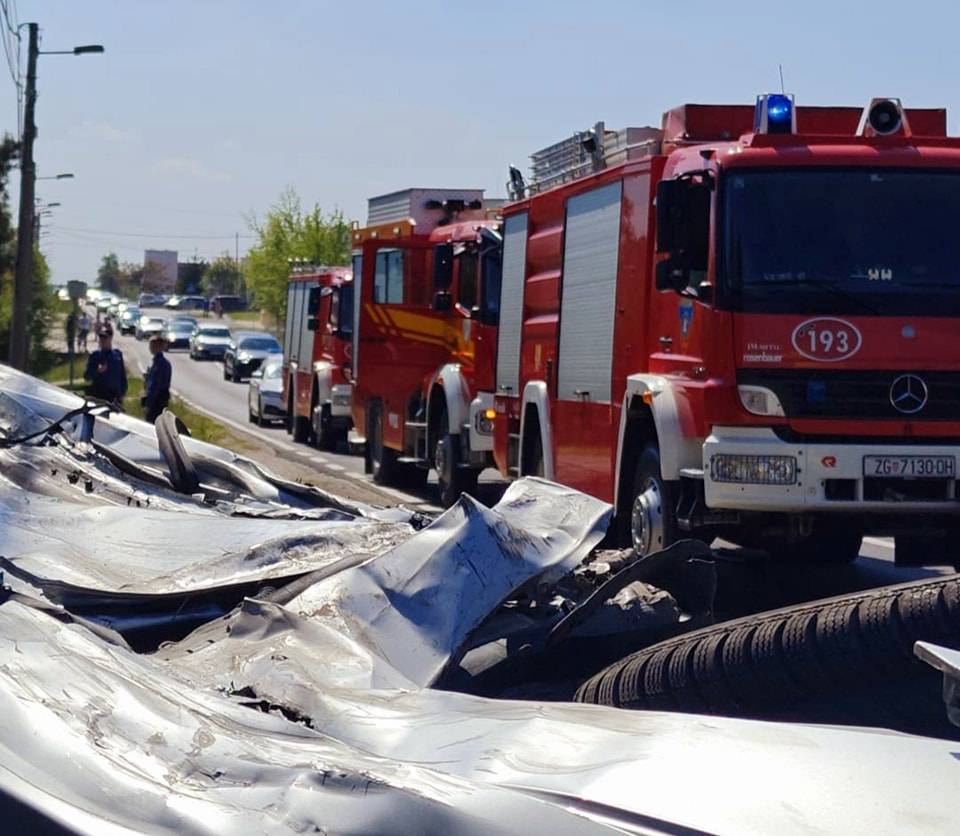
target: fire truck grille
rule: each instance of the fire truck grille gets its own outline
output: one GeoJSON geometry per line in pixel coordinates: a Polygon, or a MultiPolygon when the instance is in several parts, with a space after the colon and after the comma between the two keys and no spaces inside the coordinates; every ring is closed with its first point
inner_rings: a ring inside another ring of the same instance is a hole
{"type": "Polygon", "coordinates": [[[740,369],[737,373],[737,384],[767,387],[777,395],[788,418],[845,418],[908,419],[914,421],[960,421],[960,372],[928,371],[825,371],[806,369],[740,369]]]}

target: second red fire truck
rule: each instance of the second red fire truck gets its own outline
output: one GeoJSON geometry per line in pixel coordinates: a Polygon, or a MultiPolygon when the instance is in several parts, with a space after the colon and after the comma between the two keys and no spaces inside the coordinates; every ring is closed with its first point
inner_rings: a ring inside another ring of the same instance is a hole
{"type": "Polygon", "coordinates": [[[289,279],[284,344],[283,390],[287,411],[287,428],[297,442],[314,442],[322,448],[331,449],[346,438],[351,425],[352,384],[350,380],[353,327],[353,286],[350,268],[296,265],[289,279]]]}
{"type": "Polygon", "coordinates": [[[612,502],[637,551],[646,555],[683,536],[724,536],[817,560],[849,560],[856,556],[865,532],[896,536],[897,561],[929,557],[960,524],[957,465],[960,448],[960,244],[953,226],[960,215],[960,140],[947,137],[944,110],[905,110],[897,100],[874,100],[867,108],[795,107],[791,96],[768,95],[754,107],[685,105],[665,114],[661,127],[607,131],[601,125],[536,154],[530,186],[513,171],[514,202],[504,208],[502,291],[495,384],[495,459],[503,475],[541,474],[612,502]]]}
{"type": "Polygon", "coordinates": [[[493,375],[500,292],[500,220],[480,190],[412,189],[371,199],[367,227],[353,231],[353,269],[356,303],[353,363],[354,378],[353,417],[357,433],[365,435],[368,470],[381,485],[399,482],[423,484],[431,467],[437,471],[442,504],[451,505],[464,490],[473,490],[480,470],[492,464],[493,375]]]}

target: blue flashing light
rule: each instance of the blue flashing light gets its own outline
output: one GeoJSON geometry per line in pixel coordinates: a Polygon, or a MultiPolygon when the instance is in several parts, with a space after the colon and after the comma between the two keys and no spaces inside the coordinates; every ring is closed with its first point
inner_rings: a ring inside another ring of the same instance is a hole
{"type": "Polygon", "coordinates": [[[779,134],[791,134],[794,130],[795,118],[793,97],[785,94],[769,94],[758,96],[755,110],[754,131],[758,133],[779,134]]]}
{"type": "Polygon", "coordinates": [[[792,116],[793,104],[790,98],[784,95],[772,95],[767,98],[768,131],[772,133],[781,131],[774,130],[775,126],[785,132],[789,133],[792,126],[792,116]]]}

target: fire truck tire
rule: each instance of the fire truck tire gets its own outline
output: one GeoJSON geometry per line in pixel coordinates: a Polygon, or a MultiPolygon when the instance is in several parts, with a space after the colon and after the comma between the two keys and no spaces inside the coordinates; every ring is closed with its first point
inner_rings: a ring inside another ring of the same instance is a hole
{"type": "Polygon", "coordinates": [[[336,449],[338,443],[343,437],[343,433],[334,429],[332,425],[332,420],[330,410],[330,406],[325,404],[320,409],[319,416],[314,425],[313,429],[317,447],[321,449],[331,451],[336,449]]]}
{"type": "Polygon", "coordinates": [[[542,438],[538,422],[536,423],[530,433],[530,440],[525,457],[526,464],[523,471],[523,475],[543,477],[545,471],[542,438]]]}
{"type": "Polygon", "coordinates": [[[292,420],[292,440],[297,443],[307,443],[310,436],[311,427],[308,419],[302,416],[294,414],[292,420]]]}
{"type": "Polygon", "coordinates": [[[676,516],[677,484],[662,479],[659,450],[656,444],[650,444],[642,451],[636,466],[633,483],[630,518],[630,532],[632,544],[637,554],[642,557],[666,548],[678,539],[676,516]]]}
{"type": "Polygon", "coordinates": [[[433,464],[438,476],[440,503],[445,508],[449,508],[458,501],[462,493],[475,491],[477,482],[478,474],[475,470],[459,467],[462,457],[461,436],[450,434],[447,413],[445,409],[441,412],[438,428],[438,439],[435,447],[433,464]]]}
{"type": "Polygon", "coordinates": [[[399,468],[396,451],[386,446],[384,442],[382,405],[379,401],[375,401],[370,405],[369,416],[369,425],[367,435],[367,453],[369,457],[370,471],[375,483],[383,485],[391,485],[395,483],[399,474],[399,468]]]}
{"type": "Polygon", "coordinates": [[[653,645],[616,662],[581,684],[574,700],[633,709],[654,708],[768,719],[798,719],[810,722],[860,722],[858,712],[867,707],[877,718],[892,718],[899,724],[916,722],[918,692],[927,716],[938,722],[940,685],[937,673],[914,658],[913,645],[918,639],[960,649],[960,576],[954,575],[883,587],[752,615],[708,627],[653,645]]]}

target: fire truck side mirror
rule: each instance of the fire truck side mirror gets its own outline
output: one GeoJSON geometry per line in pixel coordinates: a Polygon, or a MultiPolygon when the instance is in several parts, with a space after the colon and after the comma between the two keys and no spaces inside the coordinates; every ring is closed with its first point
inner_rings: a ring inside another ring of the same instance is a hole
{"type": "Polygon", "coordinates": [[[656,199],[657,224],[656,247],[657,253],[672,253],[683,249],[682,243],[684,235],[684,208],[687,184],[680,180],[663,180],[658,183],[656,199]]]}
{"type": "Polygon", "coordinates": [[[435,291],[446,291],[451,286],[453,279],[453,267],[454,249],[452,244],[440,244],[434,247],[434,258],[433,271],[434,287],[435,291]]]}

